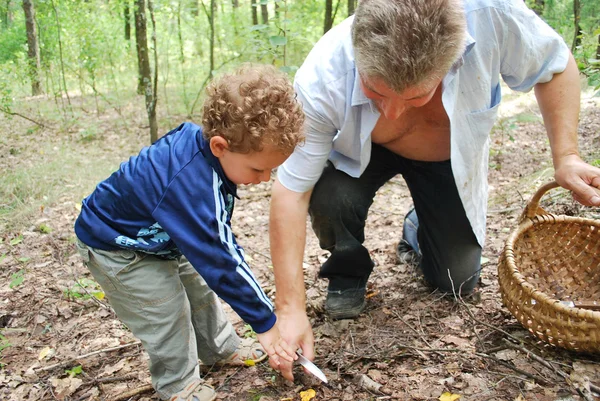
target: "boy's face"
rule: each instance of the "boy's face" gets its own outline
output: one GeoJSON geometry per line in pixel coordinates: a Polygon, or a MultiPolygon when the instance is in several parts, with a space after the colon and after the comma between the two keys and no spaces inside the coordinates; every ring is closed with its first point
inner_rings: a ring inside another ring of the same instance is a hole
{"type": "Polygon", "coordinates": [[[261,152],[251,152],[246,154],[233,152],[229,151],[226,141],[221,137],[216,136],[211,138],[210,148],[213,153],[219,160],[225,174],[231,182],[237,185],[259,184],[270,180],[271,171],[283,163],[289,156],[284,154],[270,146],[265,146],[261,152]]]}

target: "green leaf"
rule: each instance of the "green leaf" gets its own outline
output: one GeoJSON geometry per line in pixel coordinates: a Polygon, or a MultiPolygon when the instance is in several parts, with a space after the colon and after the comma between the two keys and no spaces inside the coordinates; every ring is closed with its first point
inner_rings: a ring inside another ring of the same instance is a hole
{"type": "Polygon", "coordinates": [[[77,365],[79,366],[76,366],[71,369],[69,369],[65,370],[65,374],[66,373],[72,378],[79,374],[80,374],[84,371],[83,370],[81,365],[77,365]]]}
{"type": "Polygon", "coordinates": [[[22,263],[24,263],[28,262],[31,258],[27,257],[20,257],[22,258],[18,258],[17,260],[22,263]]]}
{"type": "Polygon", "coordinates": [[[270,38],[269,36],[269,40],[272,46],[283,46],[287,44],[287,37],[283,36],[271,36],[270,38]]]}
{"type": "Polygon", "coordinates": [[[15,238],[10,241],[10,245],[13,246],[18,244],[22,242],[24,236],[20,235],[19,236],[15,238]]]}
{"type": "Polygon", "coordinates": [[[17,272],[11,275],[11,281],[8,288],[12,289],[16,287],[17,287],[23,283],[24,279],[25,270],[23,269],[22,269],[17,272]]]}
{"type": "Polygon", "coordinates": [[[268,25],[263,24],[259,24],[257,25],[253,25],[250,29],[250,31],[253,31],[264,30],[268,28],[268,25]]]}

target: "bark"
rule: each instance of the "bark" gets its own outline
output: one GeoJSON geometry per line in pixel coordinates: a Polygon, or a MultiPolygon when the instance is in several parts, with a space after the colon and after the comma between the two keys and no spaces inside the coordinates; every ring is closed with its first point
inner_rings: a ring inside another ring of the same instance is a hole
{"type": "Polygon", "coordinates": [[[262,23],[266,25],[267,23],[268,25],[269,18],[267,4],[261,2],[261,6],[260,4],[261,9],[261,13],[262,23]]]}
{"type": "Polygon", "coordinates": [[[126,41],[129,41],[131,37],[131,17],[129,1],[125,0],[124,9],[124,37],[126,41]]]}
{"type": "Polygon", "coordinates": [[[347,2],[347,6],[348,16],[350,16],[354,14],[356,5],[356,0],[348,0],[347,2]]]}
{"type": "Polygon", "coordinates": [[[151,142],[155,141],[152,130],[156,128],[156,122],[155,107],[153,107],[154,94],[153,93],[151,73],[149,59],[147,37],[147,28],[145,6],[145,0],[135,0],[135,7],[134,14],[135,24],[136,46],[138,58],[138,67],[140,74],[138,84],[138,94],[144,94],[151,131],[151,142]]]}
{"type": "Polygon", "coordinates": [[[600,60],[600,33],[598,36],[598,43],[596,51],[596,59],[599,60],[600,60]]]}
{"type": "Polygon", "coordinates": [[[325,8],[324,25],[324,29],[323,33],[325,34],[328,30],[330,30],[333,24],[333,0],[326,0],[325,3],[325,8]]]}
{"type": "Polygon", "coordinates": [[[539,16],[543,16],[543,14],[545,7],[545,0],[535,0],[532,8],[535,13],[539,16]]]}
{"type": "Polygon", "coordinates": [[[40,56],[34,7],[33,0],[23,0],[23,7],[25,16],[27,39],[28,49],[29,75],[31,80],[32,92],[33,96],[39,95],[43,93],[39,76],[41,68],[40,56]]]}
{"type": "Polygon", "coordinates": [[[581,10],[581,4],[580,0],[574,0],[573,4],[574,18],[574,37],[571,49],[572,52],[575,52],[576,47],[581,44],[581,38],[583,33],[580,26],[581,10]]]}
{"type": "Polygon", "coordinates": [[[258,18],[257,5],[256,0],[251,0],[251,6],[252,24],[254,25],[258,25],[258,18]]]}

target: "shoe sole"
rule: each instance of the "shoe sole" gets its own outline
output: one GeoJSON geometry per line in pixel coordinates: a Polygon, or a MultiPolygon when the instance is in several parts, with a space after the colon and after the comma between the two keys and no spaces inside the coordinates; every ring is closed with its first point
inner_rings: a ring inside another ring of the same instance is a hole
{"type": "Polygon", "coordinates": [[[366,307],[366,302],[364,299],[362,303],[359,307],[340,311],[336,311],[326,310],[329,317],[334,320],[348,319],[352,319],[358,317],[358,315],[364,311],[366,307]]]}

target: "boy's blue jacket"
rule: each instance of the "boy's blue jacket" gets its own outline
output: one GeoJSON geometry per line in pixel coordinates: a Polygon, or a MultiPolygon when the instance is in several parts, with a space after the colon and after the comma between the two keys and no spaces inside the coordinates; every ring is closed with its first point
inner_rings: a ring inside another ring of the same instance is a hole
{"type": "Polygon", "coordinates": [[[218,160],[212,153],[200,127],[191,123],[184,123],[150,146],[145,148],[136,156],[132,157],[107,179],[99,184],[93,193],[83,201],[81,212],[75,224],[75,231],[79,239],[90,247],[105,250],[127,249],[151,254],[165,258],[175,258],[183,254],[216,293],[232,307],[246,323],[250,324],[255,332],[262,333],[269,330],[275,323],[276,319],[271,302],[261,288],[245,261],[243,249],[237,245],[231,229],[230,221],[236,195],[236,187],[225,175],[218,160]]]}

